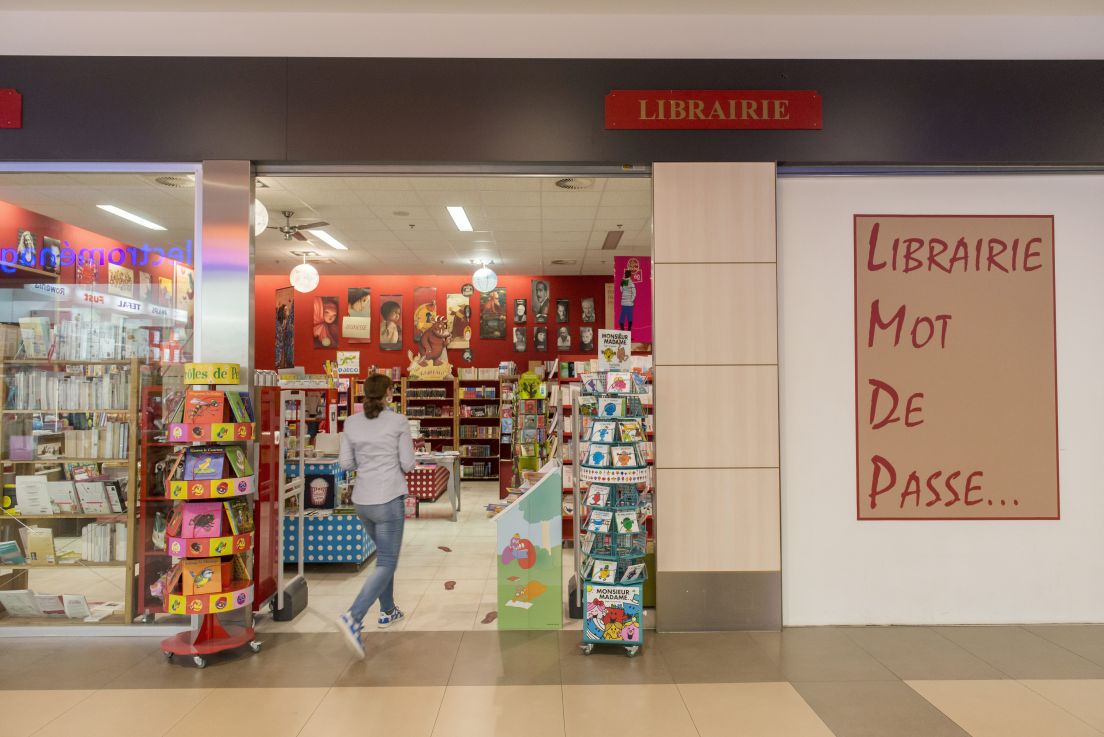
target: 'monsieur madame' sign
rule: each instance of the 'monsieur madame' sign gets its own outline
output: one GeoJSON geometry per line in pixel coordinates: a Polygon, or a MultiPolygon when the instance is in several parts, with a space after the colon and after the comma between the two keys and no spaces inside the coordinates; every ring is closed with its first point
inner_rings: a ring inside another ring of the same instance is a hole
{"type": "Polygon", "coordinates": [[[973,216],[855,215],[855,302],[858,519],[1055,519],[1059,518],[1053,216],[973,216]]]}

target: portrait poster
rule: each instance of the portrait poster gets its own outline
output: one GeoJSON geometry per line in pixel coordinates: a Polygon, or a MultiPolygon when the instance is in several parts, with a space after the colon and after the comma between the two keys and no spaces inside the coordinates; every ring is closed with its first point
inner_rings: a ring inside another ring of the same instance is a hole
{"type": "Polygon", "coordinates": [[[534,316],[534,321],[538,323],[548,322],[550,307],[550,285],[548,281],[544,280],[532,280],[531,284],[532,288],[532,312],[534,316]]]}
{"type": "Polygon", "coordinates": [[[335,477],[331,475],[306,475],[304,479],[305,485],[305,509],[334,509],[336,500],[335,494],[336,490],[335,477]]]}
{"type": "Polygon", "coordinates": [[[556,322],[562,324],[566,324],[570,322],[570,301],[567,299],[556,299],[556,322]]]}
{"type": "Polygon", "coordinates": [[[108,293],[125,297],[134,297],[134,273],[132,269],[124,266],[109,263],[107,266],[108,270],[108,293]]]}
{"type": "Polygon", "coordinates": [[[594,351],[595,347],[594,338],[594,327],[585,325],[579,328],[580,334],[580,341],[579,350],[583,352],[589,352],[594,351]]]}
{"type": "Polygon", "coordinates": [[[854,215],[855,373],[857,440],[857,519],[861,520],[1059,520],[1059,501],[1053,215],[854,215]]]}
{"type": "Polygon", "coordinates": [[[402,349],[402,318],[403,296],[399,294],[381,295],[379,330],[380,349],[387,351],[397,351],[402,349]]]}
{"type": "Polygon", "coordinates": [[[56,274],[60,273],[61,241],[57,239],[44,236],[42,240],[42,252],[39,261],[41,270],[56,274]]]}
{"type": "Polygon", "coordinates": [[[528,318],[528,300],[525,298],[519,298],[514,300],[514,323],[518,325],[523,325],[527,324],[528,318]]]}
{"type": "MultiPolygon", "coordinates": [[[[93,285],[97,283],[98,271],[98,261],[89,251],[79,250],[76,257],[75,280],[77,284],[93,285]]],[[[162,278],[162,282],[168,282],[168,300],[165,304],[172,305],[172,280],[167,278],[162,278]]]]}
{"type": "Polygon", "coordinates": [[[562,325],[557,328],[557,350],[562,352],[565,351],[570,351],[572,347],[571,328],[566,325],[562,325]]]}
{"type": "Polygon", "coordinates": [[[289,286],[275,291],[275,319],[276,323],[275,338],[275,369],[290,368],[294,366],[294,325],[295,321],[294,288],[289,286]]]}
{"type": "Polygon", "coordinates": [[[527,327],[513,327],[513,350],[517,353],[523,353],[527,351],[527,327]]]}
{"type": "Polygon", "coordinates": [[[22,266],[33,268],[37,268],[37,237],[33,232],[23,229],[19,229],[17,235],[17,248],[16,263],[22,266]]]}
{"type": "Polygon", "coordinates": [[[544,326],[538,326],[534,328],[534,346],[533,350],[537,352],[546,352],[548,349],[548,327],[544,326]]]}
{"type": "Polygon", "coordinates": [[[460,293],[451,293],[446,295],[446,300],[448,327],[451,335],[450,348],[462,349],[469,347],[472,332],[471,321],[472,313],[470,303],[470,297],[460,293]]]}
{"type": "Polygon", "coordinates": [[[650,257],[638,256],[614,256],[614,293],[615,324],[618,330],[631,330],[633,343],[651,343],[653,339],[652,320],[652,266],[650,257]]]}
{"type": "Polygon", "coordinates": [[[339,341],[338,317],[339,309],[339,302],[337,296],[315,296],[313,300],[313,325],[312,330],[313,344],[315,348],[337,348],[339,341]]]}
{"type": "Polygon", "coordinates": [[[505,288],[497,288],[480,295],[480,337],[484,339],[506,339],[506,316],[507,292],[505,288]]]}
{"type": "Polygon", "coordinates": [[[150,300],[152,296],[152,278],[150,274],[146,272],[138,272],[139,281],[138,284],[138,298],[144,300],[150,300]]]}
{"type": "Polygon", "coordinates": [[[417,343],[423,333],[433,325],[437,317],[437,291],[435,287],[422,286],[414,288],[413,342],[417,343]]]}
{"type": "Polygon", "coordinates": [[[366,287],[355,287],[347,289],[347,314],[342,318],[341,337],[350,343],[371,343],[372,332],[371,289],[366,287]]]}
{"type": "Polygon", "coordinates": [[[590,324],[596,323],[595,299],[592,297],[586,297],[581,299],[581,323],[590,324]]]}
{"type": "MultiPolygon", "coordinates": [[[[158,286],[155,298],[161,304],[165,306],[169,306],[173,304],[173,283],[171,279],[166,277],[158,277],[158,286]]],[[[78,268],[78,279],[80,275],[78,268]]]]}
{"type": "Polygon", "coordinates": [[[187,316],[190,323],[193,319],[194,313],[194,273],[192,267],[176,262],[174,266],[174,290],[175,308],[184,312],[187,316]]]}

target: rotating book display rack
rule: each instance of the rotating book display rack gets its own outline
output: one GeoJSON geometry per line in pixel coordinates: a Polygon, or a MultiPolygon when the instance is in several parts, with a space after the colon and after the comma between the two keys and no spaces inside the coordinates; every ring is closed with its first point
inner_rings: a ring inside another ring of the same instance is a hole
{"type": "Polygon", "coordinates": [[[647,392],[646,379],[639,373],[609,371],[584,374],[580,377],[582,386],[579,408],[582,442],[579,447],[579,480],[589,486],[583,501],[585,518],[580,539],[585,616],[582,650],[589,655],[596,645],[623,646],[630,657],[635,656],[643,644],[643,584],[646,577],[645,557],[647,533],[642,523],[641,494],[647,490],[650,476],[644,445],[647,438],[644,426],[645,409],[639,395],[647,392]]]}
{"type": "Polygon", "coordinates": [[[166,547],[174,562],[170,570],[157,584],[167,613],[193,616],[193,628],[162,641],[161,648],[166,657],[189,656],[200,669],[206,666],[205,656],[247,645],[256,653],[261,646],[252,627],[221,623],[218,615],[249,607],[253,600],[254,497],[255,481],[250,445],[256,431],[249,393],[214,388],[240,384],[237,364],[185,364],[185,383],[188,388],[182,393],[166,396],[170,442],[182,446],[168,475],[166,495],[176,501],[166,530],[166,547]]]}

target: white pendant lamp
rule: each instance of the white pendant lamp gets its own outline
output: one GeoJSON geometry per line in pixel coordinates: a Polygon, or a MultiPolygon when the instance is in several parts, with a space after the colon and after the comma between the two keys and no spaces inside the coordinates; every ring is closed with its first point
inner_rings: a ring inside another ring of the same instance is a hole
{"type": "Polygon", "coordinates": [[[475,289],[483,294],[494,290],[497,284],[497,274],[487,265],[481,264],[479,269],[475,271],[472,277],[472,284],[475,289]]]}
{"type": "Polygon", "coordinates": [[[318,286],[320,277],[316,268],[312,265],[306,262],[306,255],[304,254],[302,263],[294,267],[290,273],[290,283],[296,291],[303,293],[308,293],[314,290],[318,286]]]}
{"type": "Polygon", "coordinates": [[[253,204],[254,220],[254,234],[256,238],[261,235],[267,227],[269,222],[269,212],[263,203],[259,200],[255,199],[253,204]]]}

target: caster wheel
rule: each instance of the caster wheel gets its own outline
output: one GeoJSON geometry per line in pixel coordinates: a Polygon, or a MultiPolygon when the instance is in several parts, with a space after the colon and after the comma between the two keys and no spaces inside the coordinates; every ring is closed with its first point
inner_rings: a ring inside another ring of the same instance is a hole
{"type": "Polygon", "coordinates": [[[170,652],[163,652],[164,657],[168,660],[172,661],[174,657],[174,653],[170,652]]]}
{"type": "Polygon", "coordinates": [[[250,649],[255,653],[259,653],[261,651],[263,642],[259,641],[251,641],[249,644],[250,649]]]}
{"type": "Polygon", "coordinates": [[[580,646],[583,654],[587,656],[591,655],[594,649],[594,644],[588,644],[580,646]]]}
{"type": "Polygon", "coordinates": [[[194,656],[193,661],[197,668],[202,669],[206,667],[207,663],[205,659],[199,656],[194,656]]]}
{"type": "Polygon", "coordinates": [[[627,657],[632,658],[636,656],[639,652],[640,648],[639,646],[631,646],[626,649],[626,653],[627,657]]]}

